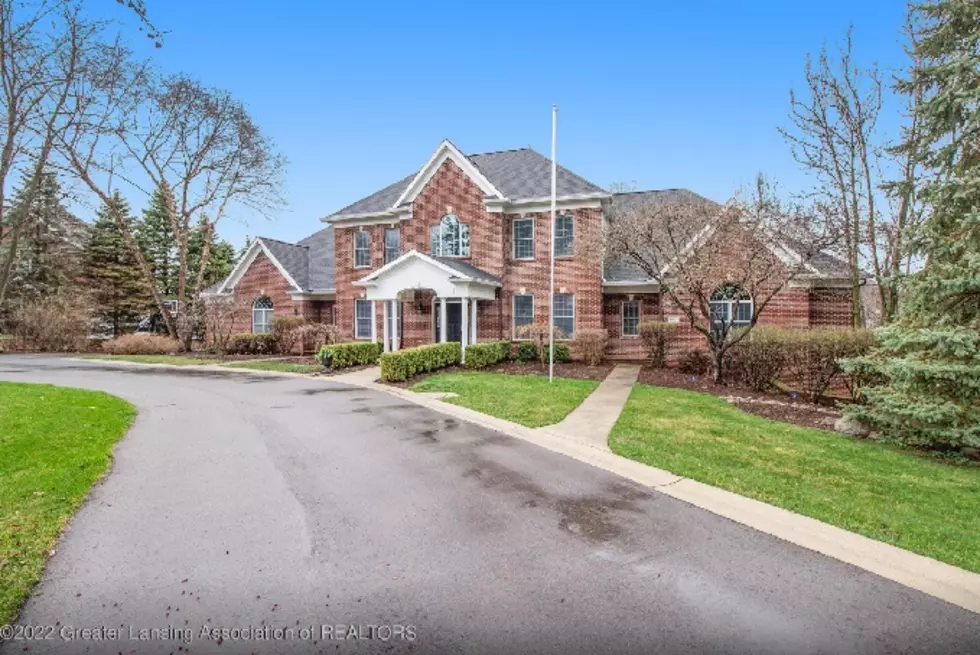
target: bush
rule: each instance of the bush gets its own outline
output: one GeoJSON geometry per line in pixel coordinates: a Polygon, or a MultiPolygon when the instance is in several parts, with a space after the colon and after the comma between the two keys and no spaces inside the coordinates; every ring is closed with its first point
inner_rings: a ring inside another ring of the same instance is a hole
{"type": "MultiPolygon", "coordinates": [[[[539,357],[542,364],[547,362],[547,353],[546,346],[549,341],[549,326],[545,324],[533,324],[521,326],[517,331],[517,337],[530,339],[535,347],[535,351],[539,357]]],[[[565,338],[564,334],[558,326],[554,326],[552,340],[557,341],[565,338]]],[[[520,361],[531,361],[529,359],[520,361]]]]}
{"type": "Polygon", "coordinates": [[[378,343],[358,341],[324,345],[315,356],[323,366],[338,369],[360,365],[371,365],[376,363],[382,351],[382,344],[378,343]]]}
{"type": "Polygon", "coordinates": [[[657,368],[666,368],[667,362],[667,354],[670,346],[676,338],[678,325],[659,321],[650,321],[639,324],[639,335],[650,355],[651,364],[657,368]]]}
{"type": "Polygon", "coordinates": [[[678,361],[678,370],[683,373],[693,375],[706,375],[711,369],[712,363],[708,354],[700,349],[694,349],[681,355],[678,361]]]}
{"type": "Polygon", "coordinates": [[[590,366],[595,366],[603,362],[608,337],[608,331],[604,329],[594,328],[585,328],[578,331],[575,335],[573,342],[577,350],[582,356],[586,364],[590,366]]]}
{"type": "Polygon", "coordinates": [[[165,336],[148,333],[135,333],[121,336],[102,344],[102,351],[109,354],[128,355],[162,355],[174,353],[180,351],[180,345],[178,341],[165,336]]]}
{"type": "Polygon", "coordinates": [[[380,359],[381,365],[381,379],[390,382],[404,381],[413,376],[422,373],[457,364],[460,360],[460,345],[457,341],[437,344],[425,345],[382,354],[380,359]]]}
{"type": "Polygon", "coordinates": [[[228,340],[226,346],[226,353],[233,355],[269,355],[276,353],[276,340],[274,335],[270,333],[254,334],[256,333],[243,333],[232,335],[228,340]]]}
{"type": "Polygon", "coordinates": [[[520,342],[518,345],[516,358],[518,362],[525,363],[537,359],[538,355],[538,350],[536,346],[533,342],[520,342]]]}
{"type": "Polygon", "coordinates": [[[283,316],[285,317],[274,317],[272,321],[271,330],[276,343],[275,348],[278,353],[287,354],[291,354],[297,345],[301,344],[302,334],[301,329],[305,326],[306,320],[300,317],[283,316]]]}
{"type": "Polygon", "coordinates": [[[301,354],[308,352],[318,353],[323,346],[333,344],[340,343],[341,335],[340,329],[336,325],[321,323],[308,323],[299,329],[300,334],[301,354]]]}
{"type": "Polygon", "coordinates": [[[511,345],[510,341],[499,341],[488,343],[480,343],[467,346],[466,351],[466,367],[473,369],[484,368],[509,359],[511,352],[511,345]]]}
{"type": "Polygon", "coordinates": [[[787,382],[805,394],[810,402],[819,402],[834,381],[839,379],[843,382],[844,373],[838,360],[858,357],[867,353],[873,344],[874,338],[872,332],[866,329],[834,328],[805,330],[777,330],[773,332],[781,342],[785,355],[784,374],[787,382]]]}
{"type": "Polygon", "coordinates": [[[783,371],[786,361],[786,343],[781,337],[783,330],[767,327],[756,327],[741,341],[725,354],[725,367],[730,380],[758,391],[764,391],[770,388],[783,371]]]}
{"type": "MultiPolygon", "coordinates": [[[[554,345],[555,352],[553,360],[557,363],[562,363],[570,361],[571,357],[570,349],[568,345],[563,343],[558,343],[554,345]]],[[[544,362],[548,362],[550,352],[547,345],[543,349],[544,354],[543,358],[544,362]]]]}
{"type": "Polygon", "coordinates": [[[12,334],[20,340],[20,347],[25,350],[56,352],[78,351],[86,346],[90,320],[87,298],[75,292],[67,292],[46,297],[33,301],[25,302],[14,308],[10,315],[9,322],[12,334]]]}

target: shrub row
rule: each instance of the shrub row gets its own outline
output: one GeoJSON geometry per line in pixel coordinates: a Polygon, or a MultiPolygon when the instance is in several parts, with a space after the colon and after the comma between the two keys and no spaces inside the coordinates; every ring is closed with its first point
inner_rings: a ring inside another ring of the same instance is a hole
{"type": "Polygon", "coordinates": [[[127,355],[163,355],[178,352],[180,348],[178,341],[165,336],[146,333],[135,333],[120,336],[113,340],[104,342],[101,347],[103,352],[110,354],[127,355]]]}
{"type": "Polygon", "coordinates": [[[337,369],[360,365],[371,365],[376,363],[382,351],[382,344],[371,342],[347,342],[343,343],[324,345],[315,356],[324,367],[328,366],[333,369],[337,369]]]}
{"type": "Polygon", "coordinates": [[[234,355],[270,355],[277,353],[277,341],[275,335],[268,333],[239,333],[230,336],[226,346],[226,353],[234,355]]]}
{"type": "Polygon", "coordinates": [[[672,324],[661,321],[646,321],[639,324],[639,332],[641,339],[649,353],[652,366],[659,368],[665,368],[667,364],[667,355],[670,345],[676,340],[678,324],[672,324]]]}
{"type": "MultiPolygon", "coordinates": [[[[534,342],[519,342],[517,348],[516,360],[523,363],[539,359],[539,353],[538,348],[534,342]]],[[[571,357],[570,349],[568,345],[564,343],[558,343],[554,345],[555,352],[553,360],[557,363],[562,363],[570,361],[571,357]]],[[[546,343],[541,349],[541,355],[540,360],[543,364],[548,362],[550,352],[546,343]]]]}
{"type": "Polygon", "coordinates": [[[760,325],[726,354],[726,368],[730,379],[758,390],[764,390],[772,386],[778,377],[800,391],[812,402],[818,401],[837,380],[852,386],[852,395],[858,395],[851,379],[845,376],[839,364],[839,360],[864,355],[873,343],[872,331],[864,329],[834,328],[795,330],[760,325]]]}
{"type": "Polygon", "coordinates": [[[511,356],[511,341],[498,341],[487,343],[478,343],[467,346],[466,351],[465,364],[467,368],[475,369],[484,368],[503,361],[509,360],[511,356]]]}
{"type": "Polygon", "coordinates": [[[415,375],[460,363],[460,342],[449,342],[444,343],[419,346],[381,355],[381,379],[386,381],[393,382],[403,381],[415,375]]]}

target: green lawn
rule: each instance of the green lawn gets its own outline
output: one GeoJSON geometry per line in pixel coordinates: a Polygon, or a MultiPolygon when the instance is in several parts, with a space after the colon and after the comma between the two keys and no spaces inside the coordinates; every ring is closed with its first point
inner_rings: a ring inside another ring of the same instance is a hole
{"type": "Polygon", "coordinates": [[[980,572],[980,465],[952,465],[899,448],[774,421],[748,414],[713,396],[680,390],[637,385],[610,437],[610,446],[615,453],[668,471],[769,503],[974,572],[980,572]]]}
{"type": "Polygon", "coordinates": [[[91,487],[108,469],[113,445],[128,429],[136,413],[129,403],[104,393],[50,386],[0,382],[0,624],[11,622],[31,588],[40,577],[46,560],[45,554],[51,550],[66,521],[80,505],[91,487]]]}
{"type": "Polygon", "coordinates": [[[582,402],[598,385],[597,381],[557,378],[550,385],[547,377],[467,372],[434,375],[413,386],[412,391],[457,393],[458,397],[446,399],[449,403],[455,404],[530,427],[539,427],[559,422],[582,402]]]}
{"type": "Polygon", "coordinates": [[[241,362],[228,364],[224,365],[231,368],[237,368],[266,371],[271,371],[307,374],[323,370],[322,366],[316,363],[304,364],[286,362],[268,361],[263,362],[241,362]]]}
{"type": "Polygon", "coordinates": [[[95,360],[124,361],[149,364],[166,364],[182,366],[185,365],[202,365],[215,363],[218,361],[214,359],[174,355],[114,355],[107,354],[103,355],[89,355],[82,357],[85,359],[95,360]]]}

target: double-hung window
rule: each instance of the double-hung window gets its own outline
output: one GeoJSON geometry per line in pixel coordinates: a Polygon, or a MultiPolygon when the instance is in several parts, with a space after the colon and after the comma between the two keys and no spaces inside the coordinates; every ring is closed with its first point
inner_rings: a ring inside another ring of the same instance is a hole
{"type": "Polygon", "coordinates": [[[385,264],[393,261],[399,257],[401,248],[400,239],[400,228],[389,228],[384,230],[384,246],[385,264]]]}
{"type": "Polygon", "coordinates": [[[358,299],[355,302],[355,339],[370,339],[372,335],[372,330],[371,330],[373,318],[371,310],[371,301],[358,299]]]}
{"type": "Polygon", "coordinates": [[[450,257],[470,257],[470,226],[459,221],[458,217],[453,214],[448,214],[437,224],[430,227],[430,251],[432,255],[450,257]]]}
{"type": "Polygon", "coordinates": [[[355,232],[354,251],[354,264],[355,268],[370,267],[370,259],[371,237],[368,231],[359,230],[355,232]]]}
{"type": "Polygon", "coordinates": [[[554,296],[554,324],[561,332],[564,338],[572,338],[574,335],[574,294],[568,293],[556,293],[554,296]]]}
{"type": "Polygon", "coordinates": [[[518,331],[521,326],[534,324],[534,299],[532,294],[520,294],[514,296],[514,303],[513,324],[515,337],[518,331]]]}
{"type": "Polygon", "coordinates": [[[622,329],[621,334],[625,337],[634,337],[639,335],[640,311],[640,301],[636,300],[622,302],[622,329]]]}
{"type": "Polygon", "coordinates": [[[573,255],[574,249],[574,217],[570,215],[556,216],[555,231],[555,257],[569,257],[573,255]]]}
{"type": "Polygon", "coordinates": [[[252,309],[252,332],[255,334],[265,334],[271,332],[271,327],[274,311],[273,303],[270,298],[263,296],[258,298],[253,302],[252,309]]]}
{"type": "Polygon", "coordinates": [[[513,259],[526,260],[534,259],[534,218],[526,218],[513,220],[513,259]]]}

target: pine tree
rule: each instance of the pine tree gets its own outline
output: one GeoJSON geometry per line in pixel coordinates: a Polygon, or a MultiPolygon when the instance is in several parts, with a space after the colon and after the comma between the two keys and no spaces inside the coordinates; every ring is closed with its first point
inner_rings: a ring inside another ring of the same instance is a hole
{"type": "Polygon", "coordinates": [[[935,0],[914,6],[920,21],[913,55],[922,62],[901,89],[910,93],[917,88],[926,93],[918,115],[923,128],[919,143],[905,145],[916,149],[929,174],[918,182],[930,216],[912,237],[924,267],[905,280],[899,322],[879,331],[877,349],[868,357],[845,363],[846,369],[879,382],[865,391],[868,405],[851,409],[849,413],[873,423],[884,437],[908,444],[945,448],[980,448],[980,109],[980,5],[974,0],[935,0]]]}
{"type": "MultiPolygon", "coordinates": [[[[20,244],[15,255],[7,297],[12,300],[29,301],[49,296],[68,288],[74,283],[74,275],[85,237],[86,225],[66,209],[62,203],[63,195],[56,173],[44,172],[33,200],[23,211],[20,244]]],[[[24,196],[27,179],[15,193],[14,206],[26,203],[24,196]]]]}
{"type": "MultiPolygon", "coordinates": [[[[108,206],[102,206],[95,221],[91,226],[83,257],[83,275],[93,299],[97,316],[114,337],[134,326],[139,317],[153,310],[154,302],[140,268],[124,238],[123,233],[108,206]]],[[[114,205],[129,224],[134,223],[129,206],[117,191],[113,197],[114,205]]]]}
{"type": "Polygon", "coordinates": [[[146,261],[153,272],[162,295],[168,299],[176,298],[178,291],[178,282],[179,266],[177,237],[172,228],[167,208],[168,199],[170,192],[169,188],[161,186],[155,192],[151,198],[149,207],[143,211],[142,220],[136,225],[135,237],[146,261]]]}
{"type": "Polygon", "coordinates": [[[218,240],[215,230],[206,217],[202,217],[198,224],[188,235],[188,248],[187,255],[188,265],[187,282],[188,288],[192,296],[200,266],[200,262],[206,238],[210,240],[209,252],[203,279],[202,290],[223,280],[229,275],[234,265],[236,254],[233,246],[225,240],[218,240]]]}

